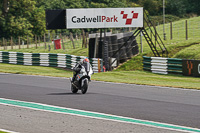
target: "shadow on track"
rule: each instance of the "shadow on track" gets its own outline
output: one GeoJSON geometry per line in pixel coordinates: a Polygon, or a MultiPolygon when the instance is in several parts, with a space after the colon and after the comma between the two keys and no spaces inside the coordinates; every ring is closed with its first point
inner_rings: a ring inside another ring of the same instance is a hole
{"type": "Polygon", "coordinates": [[[73,93],[69,92],[71,93],[50,93],[46,95],[82,95],[93,94],[97,94],[95,93],[88,93],[84,94],[80,93],[73,93]]]}
{"type": "Polygon", "coordinates": [[[48,93],[50,94],[46,94],[49,95],[80,95],[82,93],[48,93]]]}

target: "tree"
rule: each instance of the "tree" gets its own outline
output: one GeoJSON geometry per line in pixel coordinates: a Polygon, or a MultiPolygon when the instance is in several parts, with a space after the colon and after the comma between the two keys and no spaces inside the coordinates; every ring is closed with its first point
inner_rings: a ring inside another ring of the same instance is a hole
{"type": "Polygon", "coordinates": [[[200,9],[199,11],[200,4],[199,0],[184,0],[184,2],[186,6],[186,13],[195,13],[199,15],[200,15],[200,9]]]}
{"type": "Polygon", "coordinates": [[[94,0],[96,1],[93,0],[91,3],[90,7],[93,8],[106,8],[111,7],[109,8],[114,7],[127,7],[127,1],[125,0],[94,0]]]}
{"type": "Polygon", "coordinates": [[[175,15],[181,17],[183,17],[186,13],[186,6],[184,2],[184,0],[168,0],[166,6],[166,13],[169,14],[175,15]]]}
{"type": "Polygon", "coordinates": [[[3,0],[3,3],[1,8],[2,10],[2,14],[4,17],[7,13],[9,9],[9,5],[8,7],[9,3],[9,1],[7,0],[3,0]]]}
{"type": "Polygon", "coordinates": [[[44,22],[45,22],[44,15],[44,10],[40,10],[42,9],[36,7],[36,2],[33,0],[9,0],[9,3],[6,11],[6,13],[4,8],[2,14],[0,17],[0,23],[1,33],[4,37],[8,38],[13,37],[23,36],[22,37],[26,38],[26,36],[32,36],[33,30],[37,30],[37,34],[40,34],[45,31],[45,27],[44,22]],[[37,22],[37,26],[36,28],[36,24],[37,22]]]}
{"type": "Polygon", "coordinates": [[[31,29],[33,34],[36,35],[42,35],[44,34],[46,30],[45,15],[45,10],[41,7],[39,8],[37,8],[33,11],[32,16],[30,19],[31,20],[30,22],[32,26],[30,29],[31,29]]]}
{"type": "Polygon", "coordinates": [[[162,3],[161,5],[162,2],[159,0],[138,0],[139,6],[140,4],[143,8],[144,6],[144,9],[148,11],[150,15],[160,15],[160,13],[159,12],[162,7],[161,8],[162,3]]]}

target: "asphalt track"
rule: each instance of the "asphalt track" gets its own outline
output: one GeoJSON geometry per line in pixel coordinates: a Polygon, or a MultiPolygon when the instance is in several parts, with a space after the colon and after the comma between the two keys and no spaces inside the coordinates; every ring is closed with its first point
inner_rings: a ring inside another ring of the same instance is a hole
{"type": "Polygon", "coordinates": [[[70,84],[68,79],[64,78],[56,78],[32,76],[20,75],[8,74],[0,73],[0,98],[4,98],[24,101],[40,103],[57,106],[77,109],[103,113],[139,119],[172,124],[196,128],[200,128],[200,91],[196,90],[192,90],[172,88],[162,87],[149,86],[137,85],[119,84],[100,82],[93,81],[89,84],[89,88],[88,92],[84,96],[80,93],[76,94],[72,94],[70,90],[70,84]]]}

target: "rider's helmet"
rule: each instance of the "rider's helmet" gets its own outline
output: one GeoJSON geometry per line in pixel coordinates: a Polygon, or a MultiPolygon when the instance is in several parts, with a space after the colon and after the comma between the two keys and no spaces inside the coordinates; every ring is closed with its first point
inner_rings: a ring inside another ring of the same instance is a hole
{"type": "Polygon", "coordinates": [[[83,64],[84,63],[88,62],[89,64],[89,60],[90,59],[86,58],[83,60],[83,64]]]}

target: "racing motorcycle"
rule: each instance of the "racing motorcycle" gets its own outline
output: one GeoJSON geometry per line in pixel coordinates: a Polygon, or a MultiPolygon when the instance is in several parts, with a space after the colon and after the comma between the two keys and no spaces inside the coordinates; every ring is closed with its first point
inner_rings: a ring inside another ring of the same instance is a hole
{"type": "Polygon", "coordinates": [[[71,89],[72,93],[77,93],[79,89],[80,91],[81,89],[82,94],[85,94],[87,92],[89,83],[91,81],[90,78],[91,80],[91,75],[94,74],[91,66],[87,61],[86,65],[82,66],[84,65],[79,64],[81,68],[80,69],[77,75],[76,72],[78,71],[74,70],[74,75],[76,75],[74,80],[72,82],[72,78],[70,78],[71,84],[71,89]]]}

